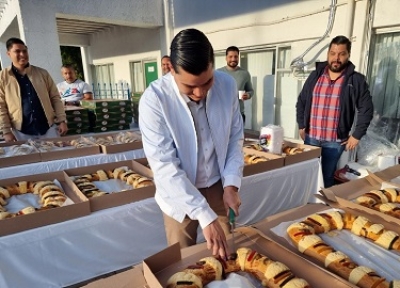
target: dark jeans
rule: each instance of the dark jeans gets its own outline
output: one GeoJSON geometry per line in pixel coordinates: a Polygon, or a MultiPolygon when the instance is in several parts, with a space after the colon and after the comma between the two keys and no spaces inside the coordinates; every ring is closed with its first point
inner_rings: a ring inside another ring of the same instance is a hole
{"type": "Polygon", "coordinates": [[[322,171],[325,188],[327,188],[334,185],[334,174],[336,170],[336,167],[341,155],[344,150],[345,146],[338,142],[321,141],[314,138],[310,138],[307,134],[304,141],[305,144],[314,146],[321,147],[322,151],[321,152],[321,161],[322,171]]]}
{"type": "Polygon", "coordinates": [[[244,127],[246,117],[244,113],[241,113],[243,120],[243,125],[244,127]]]}

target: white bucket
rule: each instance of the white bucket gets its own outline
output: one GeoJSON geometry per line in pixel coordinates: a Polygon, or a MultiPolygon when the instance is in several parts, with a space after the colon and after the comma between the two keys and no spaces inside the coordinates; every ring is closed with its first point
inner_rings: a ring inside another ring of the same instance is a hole
{"type": "Polygon", "coordinates": [[[267,125],[269,126],[262,127],[260,133],[260,145],[269,152],[274,154],[281,155],[282,153],[282,146],[284,134],[283,128],[279,126],[271,125],[267,125]]]}

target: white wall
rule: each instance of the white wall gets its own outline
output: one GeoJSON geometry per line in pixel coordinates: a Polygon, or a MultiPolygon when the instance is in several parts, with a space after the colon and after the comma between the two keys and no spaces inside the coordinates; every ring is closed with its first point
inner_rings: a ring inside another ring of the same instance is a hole
{"type": "Polygon", "coordinates": [[[130,71],[129,62],[145,60],[156,60],[160,61],[160,45],[159,29],[145,29],[125,27],[119,26],[121,27],[116,27],[109,31],[96,33],[90,37],[90,54],[94,65],[114,63],[114,73],[116,82],[127,81],[131,87],[130,71]]]}

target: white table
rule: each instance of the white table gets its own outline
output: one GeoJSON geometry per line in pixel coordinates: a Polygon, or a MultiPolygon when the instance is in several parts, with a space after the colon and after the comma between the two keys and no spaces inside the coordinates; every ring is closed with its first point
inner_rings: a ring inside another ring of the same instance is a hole
{"type": "Polygon", "coordinates": [[[126,160],[130,160],[140,158],[144,158],[145,156],[143,149],[138,149],[119,153],[107,154],[98,154],[87,156],[63,159],[44,162],[40,162],[8,167],[0,168],[0,179],[3,179],[28,175],[46,173],[55,171],[59,171],[86,166],[97,165],[97,164],[121,161],[126,160]]]}
{"type": "MultiPolygon", "coordinates": [[[[145,200],[113,208],[95,212],[88,216],[11,235],[0,237],[0,287],[4,288],[27,287],[34,288],[61,287],[71,285],[113,271],[139,263],[143,259],[165,248],[166,244],[162,214],[154,199],[150,198],[145,200]]],[[[252,224],[272,214],[311,202],[315,201],[313,195],[318,191],[321,172],[319,160],[315,159],[263,173],[250,176],[244,178],[242,188],[240,192],[242,200],[241,213],[237,220],[238,226],[252,224]]]]}

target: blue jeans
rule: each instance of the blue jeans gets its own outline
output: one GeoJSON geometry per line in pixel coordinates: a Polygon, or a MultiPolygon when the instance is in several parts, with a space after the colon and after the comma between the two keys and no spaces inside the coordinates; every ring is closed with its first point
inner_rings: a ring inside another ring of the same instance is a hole
{"type": "Polygon", "coordinates": [[[307,134],[304,141],[305,144],[314,146],[321,147],[322,151],[321,152],[321,161],[322,171],[325,188],[327,188],[334,185],[334,172],[335,174],[337,164],[343,151],[344,151],[345,145],[341,145],[341,143],[337,142],[321,141],[314,138],[310,138],[307,134]]]}

